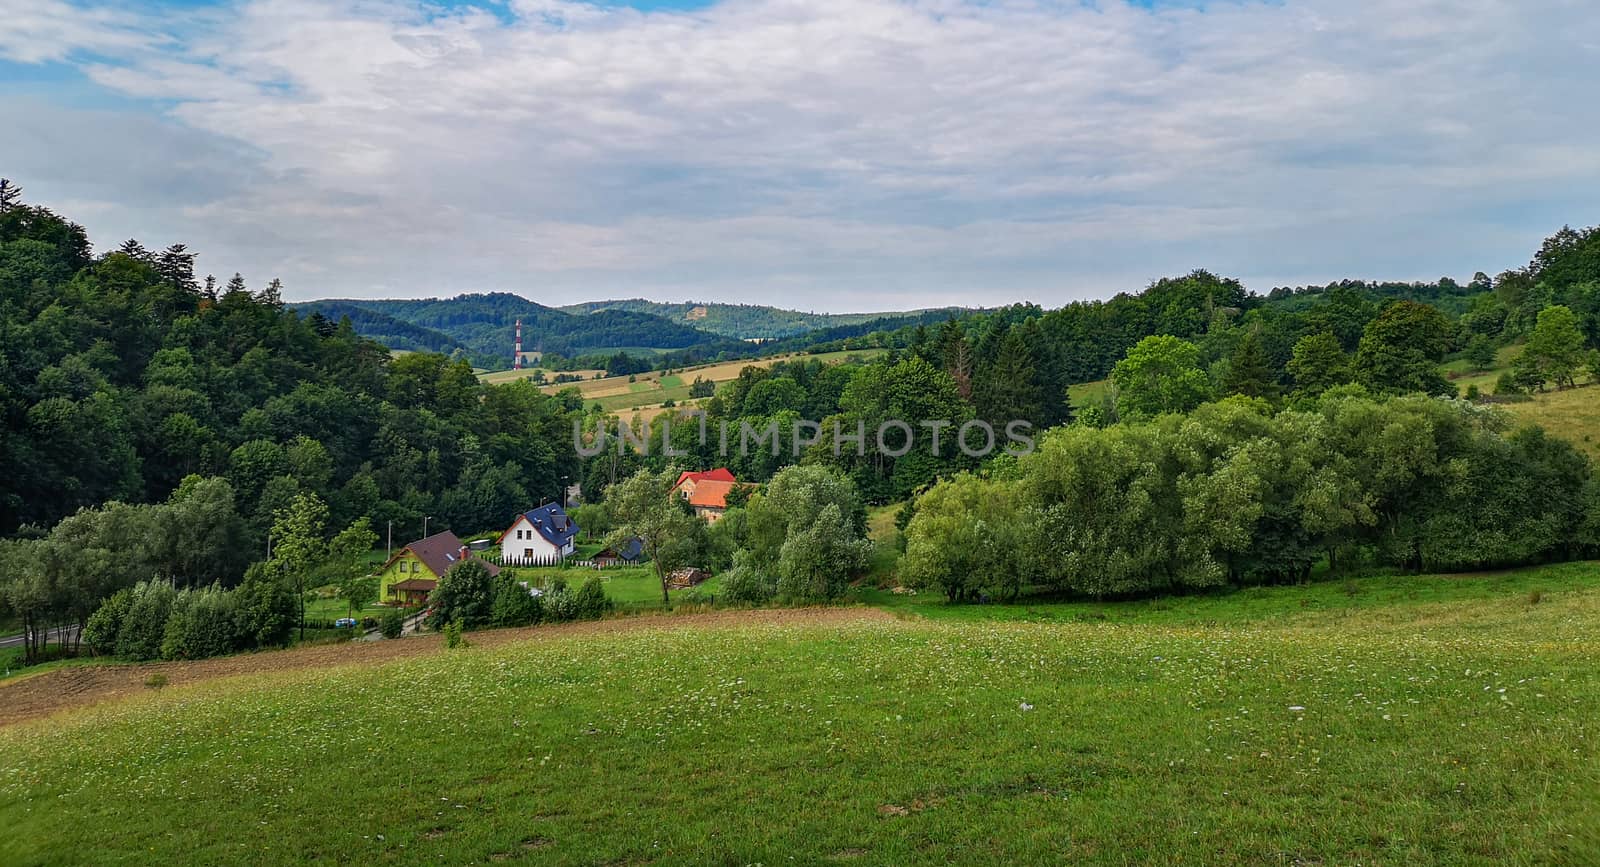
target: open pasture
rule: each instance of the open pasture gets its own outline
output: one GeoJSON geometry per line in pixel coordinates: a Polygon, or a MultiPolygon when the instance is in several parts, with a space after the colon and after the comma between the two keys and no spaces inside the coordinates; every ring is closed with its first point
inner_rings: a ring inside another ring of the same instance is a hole
{"type": "MultiPolygon", "coordinates": [[[[1591,563],[1498,576],[1433,576],[1451,590],[1357,605],[1368,585],[1328,596],[1326,608],[1295,613],[1292,587],[1265,595],[1293,615],[1267,618],[1173,615],[1019,623],[987,618],[1003,606],[976,606],[962,619],[887,618],[867,608],[733,614],[619,631],[614,623],[450,651],[438,648],[365,667],[295,670],[177,686],[0,733],[0,861],[15,863],[189,862],[270,864],[325,859],[388,863],[529,861],[536,863],[995,863],[1580,863],[1600,850],[1600,647],[1600,582],[1591,563]]],[[[1201,603],[1249,612],[1260,599],[1243,592],[1201,603]]]]}

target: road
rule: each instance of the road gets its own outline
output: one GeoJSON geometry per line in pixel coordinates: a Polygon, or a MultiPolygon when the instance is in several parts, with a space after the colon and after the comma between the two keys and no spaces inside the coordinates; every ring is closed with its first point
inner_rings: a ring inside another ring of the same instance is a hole
{"type": "MultiPolygon", "coordinates": [[[[48,639],[49,644],[66,643],[75,639],[79,628],[75,625],[56,627],[49,632],[48,639]]],[[[22,646],[25,634],[19,633],[11,636],[0,637],[0,649],[22,646]]]]}

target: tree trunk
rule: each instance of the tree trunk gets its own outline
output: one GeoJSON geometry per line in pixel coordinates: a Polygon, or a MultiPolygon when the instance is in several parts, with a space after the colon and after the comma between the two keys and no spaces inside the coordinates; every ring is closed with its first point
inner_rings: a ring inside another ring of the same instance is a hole
{"type": "Polygon", "coordinates": [[[656,558],[652,555],[652,562],[658,577],[660,583],[664,608],[670,609],[670,601],[668,587],[667,575],[656,558]]]}

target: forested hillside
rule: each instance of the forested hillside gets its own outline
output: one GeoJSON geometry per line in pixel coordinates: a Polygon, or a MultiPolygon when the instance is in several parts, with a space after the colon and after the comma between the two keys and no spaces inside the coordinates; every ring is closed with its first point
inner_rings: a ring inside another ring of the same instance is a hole
{"type": "MultiPolygon", "coordinates": [[[[204,522],[188,517],[169,533],[138,523],[156,515],[107,507],[64,551],[104,548],[129,576],[145,577],[135,564],[175,558],[153,548],[189,546],[185,555],[212,559],[181,573],[196,580],[233,580],[263,548],[275,513],[307,493],[326,503],[334,528],[365,517],[381,532],[391,520],[398,540],[416,537],[427,515],[443,526],[486,528],[541,497],[552,498],[575,468],[569,441],[575,401],[544,395],[530,384],[481,386],[468,363],[429,353],[392,359],[385,347],[359,336],[350,322],[284,308],[276,280],[251,289],[238,274],[222,286],[195,274],[196,255],[178,243],[154,253],[134,240],[103,254],[91,250],[83,228],[43,208],[8,200],[0,211],[0,465],[0,535],[42,536],[75,511],[108,503],[153,504],[207,497],[204,522]],[[213,540],[214,552],[179,541],[179,529],[213,540]],[[221,484],[179,487],[189,475],[216,478],[221,484]]],[[[163,564],[155,573],[172,578],[178,569],[163,564]]],[[[64,553],[63,571],[82,564],[64,553]]]]}
{"type": "Polygon", "coordinates": [[[847,313],[839,314],[804,312],[761,305],[692,302],[674,303],[654,302],[642,298],[586,302],[560,307],[563,311],[584,315],[610,310],[618,310],[655,315],[671,321],[687,324],[705,331],[742,340],[770,340],[801,335],[819,330],[906,319],[911,316],[931,313],[944,317],[965,312],[962,308],[945,308],[894,313],[847,313]]]}
{"type": "Polygon", "coordinates": [[[351,320],[361,335],[386,340],[391,348],[443,351],[434,335],[442,336],[477,366],[493,369],[510,367],[515,321],[522,320],[524,349],[572,360],[585,356],[610,355],[620,350],[655,350],[677,354],[683,360],[714,360],[725,355],[735,357],[750,352],[748,344],[643,312],[608,310],[577,316],[509,293],[467,294],[447,299],[389,300],[321,300],[293,305],[305,313],[319,312],[330,319],[360,309],[371,317],[351,320]]]}

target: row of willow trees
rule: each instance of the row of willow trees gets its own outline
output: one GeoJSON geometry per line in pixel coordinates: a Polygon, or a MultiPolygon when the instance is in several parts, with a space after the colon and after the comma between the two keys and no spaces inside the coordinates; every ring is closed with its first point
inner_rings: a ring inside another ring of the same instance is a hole
{"type": "Polygon", "coordinates": [[[1600,488],[1588,458],[1569,444],[1531,427],[1513,429],[1504,411],[1463,401],[1415,396],[1374,399],[1357,386],[1327,392],[1314,409],[1272,412],[1264,401],[1237,397],[1142,423],[1058,428],[1043,438],[1035,454],[996,463],[985,477],[966,473],[941,482],[915,501],[901,574],[909,585],[941,591],[954,601],[1043,589],[1106,598],[1249,584],[1304,581],[1319,564],[1382,566],[1430,572],[1521,565],[1590,554],[1600,546],[1600,488]]]}

